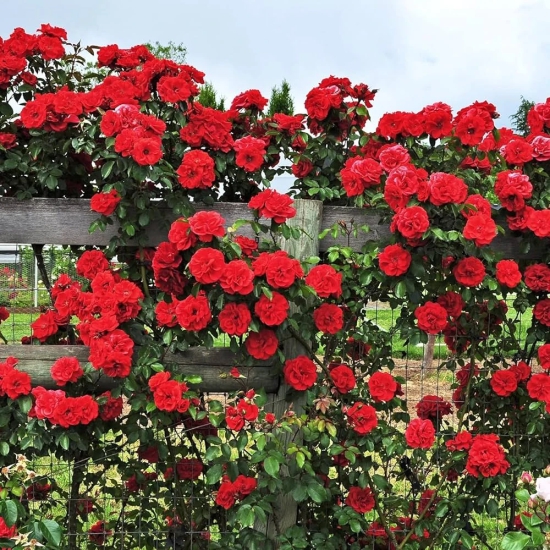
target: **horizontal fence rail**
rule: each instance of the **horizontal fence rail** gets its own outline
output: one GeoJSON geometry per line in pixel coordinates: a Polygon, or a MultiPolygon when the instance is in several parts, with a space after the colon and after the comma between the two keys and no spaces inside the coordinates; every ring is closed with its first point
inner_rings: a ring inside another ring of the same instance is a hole
{"type": "MultiPolygon", "coordinates": [[[[86,199],[58,199],[40,198],[28,200],[19,200],[11,198],[0,198],[0,240],[5,243],[84,245],[107,246],[112,238],[118,235],[119,225],[116,221],[104,231],[89,232],[90,225],[100,216],[96,213],[90,210],[90,201],[86,199]]],[[[368,226],[370,231],[334,237],[329,233],[319,241],[319,251],[323,252],[334,245],[348,246],[356,251],[360,251],[365,242],[372,241],[383,243],[389,240],[391,234],[388,224],[380,224],[380,216],[363,209],[352,207],[323,205],[320,209],[321,213],[321,232],[332,227],[336,224],[344,225],[349,229],[368,226]]],[[[520,252],[522,238],[510,235],[498,235],[490,246],[508,258],[523,259],[538,259],[542,254],[542,250],[534,249],[526,253],[520,252]]],[[[246,204],[219,202],[210,207],[202,206],[197,210],[212,210],[218,212],[225,220],[226,227],[232,226],[239,219],[253,220],[253,212],[246,204]]],[[[171,211],[167,210],[161,221],[154,221],[147,229],[146,246],[155,246],[167,239],[168,221],[175,219],[171,211]]],[[[239,229],[239,234],[254,237],[250,227],[244,226],[239,229]]],[[[310,228],[303,227],[307,233],[310,228]]]]}
{"type": "MultiPolygon", "coordinates": [[[[226,348],[217,348],[209,349],[197,347],[176,354],[167,353],[162,362],[178,365],[174,372],[184,375],[199,375],[202,379],[200,389],[205,392],[218,392],[222,393],[236,391],[245,388],[264,389],[268,393],[275,393],[279,386],[279,379],[273,372],[269,361],[259,362],[251,367],[239,366],[238,355],[226,348]],[[237,366],[243,378],[235,379],[230,374],[231,369],[237,366]]],[[[49,389],[59,388],[50,377],[50,368],[56,360],[62,357],[75,357],[83,364],[88,362],[89,350],[88,346],[50,345],[39,346],[25,345],[0,345],[0,360],[4,361],[11,356],[18,359],[17,369],[30,374],[33,385],[39,385],[49,389]]],[[[112,388],[117,385],[117,379],[97,375],[97,387],[98,393],[112,388]]]]}

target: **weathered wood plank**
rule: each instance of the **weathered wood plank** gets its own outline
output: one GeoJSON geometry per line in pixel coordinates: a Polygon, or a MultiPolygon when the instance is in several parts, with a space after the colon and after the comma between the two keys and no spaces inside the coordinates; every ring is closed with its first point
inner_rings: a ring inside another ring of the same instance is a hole
{"type": "MultiPolygon", "coordinates": [[[[0,241],[6,243],[41,244],[94,245],[102,246],[107,245],[112,237],[118,234],[118,223],[108,226],[105,232],[96,231],[90,235],[88,229],[98,215],[90,210],[88,199],[33,199],[29,201],[23,201],[10,198],[0,198],[0,241]]],[[[349,246],[357,252],[367,241],[387,242],[391,236],[388,224],[380,224],[380,217],[366,209],[337,206],[324,206],[320,228],[321,232],[337,223],[344,224],[350,229],[367,225],[371,230],[367,233],[359,231],[357,236],[338,235],[336,238],[329,234],[319,242],[319,252],[326,251],[329,247],[337,245],[349,246]]],[[[490,246],[508,258],[523,259],[536,259],[541,257],[545,251],[541,247],[533,249],[526,254],[520,252],[521,238],[508,235],[499,235],[490,246]]],[[[224,218],[228,227],[239,219],[253,220],[252,212],[245,203],[220,203],[201,209],[218,211],[224,218]]],[[[174,218],[168,210],[161,221],[153,223],[147,230],[147,246],[155,246],[166,239],[169,222],[174,218]]],[[[254,236],[248,225],[239,228],[239,233],[250,237],[254,236]]],[[[312,228],[298,223],[308,234],[312,228]]]]}
{"type": "MultiPolygon", "coordinates": [[[[319,240],[317,236],[320,232],[323,214],[323,205],[321,201],[296,201],[297,215],[287,223],[306,229],[302,239],[297,240],[293,239],[289,240],[281,239],[281,248],[298,259],[304,259],[311,256],[317,256],[319,252],[319,240]]],[[[278,496],[273,505],[274,512],[268,518],[267,525],[257,521],[254,528],[267,534],[269,538],[273,539],[291,527],[296,524],[298,505],[291,495],[283,494],[278,496]]],[[[285,399],[289,386],[282,384],[267,406],[279,418],[286,412],[290,404],[285,399]]],[[[284,353],[287,360],[303,354],[308,356],[308,352],[300,342],[291,337],[284,345],[284,353]]],[[[305,391],[292,401],[292,409],[298,415],[302,414],[305,403],[305,391]]],[[[298,445],[302,443],[302,433],[289,433],[284,436],[283,447],[286,448],[291,441],[298,445]]],[[[285,464],[281,469],[282,476],[288,475],[288,470],[285,464]]],[[[290,314],[296,311],[292,304],[290,314]]]]}
{"type": "MultiPolygon", "coordinates": [[[[165,363],[177,363],[177,372],[186,375],[200,375],[204,381],[198,386],[202,391],[223,393],[239,390],[245,388],[264,388],[268,394],[276,392],[279,386],[278,377],[273,375],[269,362],[261,362],[249,368],[239,367],[240,373],[247,377],[246,381],[241,379],[237,380],[230,376],[230,370],[239,364],[237,355],[225,348],[206,349],[202,348],[195,348],[176,354],[166,354],[165,363]]],[[[38,346],[9,345],[0,347],[0,361],[4,361],[9,355],[19,360],[17,368],[28,373],[31,377],[33,385],[39,385],[49,388],[57,387],[50,376],[50,370],[53,363],[61,357],[69,356],[75,357],[83,364],[88,363],[89,348],[85,346],[60,346],[52,345],[38,346]]],[[[98,391],[104,391],[111,388],[116,384],[116,380],[98,374],[98,391]]]]}

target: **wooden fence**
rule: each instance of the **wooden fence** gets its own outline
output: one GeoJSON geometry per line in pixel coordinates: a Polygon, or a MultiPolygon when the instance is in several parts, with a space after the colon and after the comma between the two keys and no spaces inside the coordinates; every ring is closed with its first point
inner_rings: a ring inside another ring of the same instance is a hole
{"type": "MultiPolygon", "coordinates": [[[[90,210],[89,200],[71,199],[35,199],[24,201],[8,198],[0,198],[0,241],[6,243],[106,246],[119,230],[117,223],[108,226],[106,231],[89,232],[90,224],[99,216],[90,210]]],[[[358,252],[367,241],[387,242],[391,234],[388,225],[380,223],[380,218],[365,209],[323,206],[320,201],[296,200],[297,215],[288,223],[304,230],[300,240],[282,240],[281,247],[298,259],[317,255],[336,245],[347,246],[358,252]],[[318,234],[336,224],[348,230],[348,234],[333,236],[330,231],[321,241],[318,234]],[[370,231],[352,231],[367,225],[370,231]]],[[[178,365],[180,374],[199,374],[203,381],[200,387],[204,392],[223,393],[241,389],[241,383],[228,375],[231,368],[238,364],[238,356],[228,349],[195,349],[167,356],[167,361],[178,365]]],[[[70,355],[78,357],[84,363],[88,357],[88,348],[84,346],[33,346],[7,345],[0,347],[0,361],[11,355],[19,359],[18,368],[29,373],[35,386],[55,387],[50,375],[51,364],[60,357],[70,355]]],[[[273,373],[269,362],[258,362],[247,371],[249,387],[264,388],[271,397],[268,406],[273,412],[281,414],[288,408],[285,399],[287,389],[273,373]]],[[[281,532],[296,522],[296,502],[283,496],[274,505],[275,513],[267,525],[257,525],[257,528],[270,533],[281,532]]],[[[508,258],[538,258],[542,250],[533,250],[526,254],[520,253],[521,238],[505,235],[496,238],[491,246],[508,258]]],[[[231,203],[218,203],[201,209],[218,211],[223,217],[227,228],[240,219],[253,219],[253,213],[245,204],[231,203]]],[[[171,214],[167,211],[158,222],[148,228],[145,245],[154,246],[166,240],[171,214]]],[[[304,352],[298,342],[290,341],[285,344],[285,357],[290,358],[304,352]]],[[[431,360],[435,338],[433,336],[426,347],[424,363],[431,360]]],[[[104,377],[98,379],[98,389],[106,389],[114,381],[104,377]]],[[[238,230],[240,234],[254,236],[246,224],[238,230]]],[[[293,402],[294,411],[300,411],[302,402],[293,402]]]]}

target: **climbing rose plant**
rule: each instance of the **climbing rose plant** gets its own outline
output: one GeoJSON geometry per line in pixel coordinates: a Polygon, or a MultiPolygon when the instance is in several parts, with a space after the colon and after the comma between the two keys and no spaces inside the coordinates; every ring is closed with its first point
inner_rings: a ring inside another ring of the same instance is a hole
{"type": "MultiPolygon", "coordinates": [[[[193,67],[154,57],[145,46],[88,48],[69,42],[64,29],[45,24],[33,35],[19,28],[0,42],[0,192],[5,198],[88,198],[97,218],[90,230],[101,230],[116,220],[121,230],[106,249],[80,251],[76,278],[63,274],[50,284],[51,306],[33,322],[23,343],[36,345],[67,344],[88,346],[88,362],[61,354],[50,366],[55,389],[37,384],[14,356],[0,364],[0,453],[6,479],[0,492],[0,541],[5,547],[27,548],[31,542],[51,548],[117,547],[150,548],[192,540],[193,548],[473,548],[475,539],[487,542],[481,518],[496,517],[505,501],[509,533],[503,545],[540,540],[538,522],[518,507],[527,499],[514,493],[522,471],[540,473],[547,467],[550,399],[550,270],[548,266],[550,126],[550,101],[533,106],[528,118],[531,134],[524,138],[494,124],[499,115],[491,102],[476,102],[455,112],[441,101],[414,113],[387,113],[367,131],[375,89],[330,75],[307,94],[304,115],[264,114],[267,101],[258,90],[244,91],[225,112],[205,107],[196,100],[205,75],[193,67]],[[388,240],[369,239],[369,227],[343,221],[322,233],[321,238],[343,235],[351,246],[334,246],[318,257],[295,258],[281,244],[308,238],[308,227],[296,226],[296,199],[315,199],[327,205],[358,206],[391,230],[388,240]],[[441,335],[449,353],[437,366],[450,391],[422,397],[416,406],[408,399],[406,373],[392,348],[398,336],[410,347],[427,342],[430,335],[441,335]],[[195,348],[211,348],[222,339],[234,353],[235,364],[228,374],[241,388],[223,400],[201,393],[201,372],[183,376],[172,357],[195,348]],[[253,387],[254,365],[266,361],[287,388],[274,407],[263,388],[253,387]],[[12,477],[45,458],[72,466],[70,483],[52,473],[12,477]],[[220,201],[248,204],[250,216],[229,226],[213,206],[220,201]],[[367,315],[367,303],[384,302],[396,311],[393,326],[387,331],[367,315]],[[497,235],[504,232],[516,238],[521,254],[509,258],[497,235]],[[286,172],[296,178],[288,194],[272,189],[273,178],[286,172]],[[166,238],[156,247],[147,245],[150,228],[164,224],[166,238]],[[288,526],[281,521],[288,503],[296,503],[296,517],[288,526]],[[519,333],[518,316],[533,311],[527,334],[519,333]],[[108,391],[97,390],[105,378],[111,383],[108,391]],[[96,57],[91,70],[84,55],[96,57]]],[[[546,495],[534,503],[544,515],[546,495]]]]}

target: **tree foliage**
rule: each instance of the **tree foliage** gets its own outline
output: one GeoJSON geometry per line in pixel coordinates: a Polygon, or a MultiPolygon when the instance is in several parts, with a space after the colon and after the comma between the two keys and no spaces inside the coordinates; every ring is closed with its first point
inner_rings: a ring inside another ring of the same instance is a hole
{"type": "Polygon", "coordinates": [[[294,102],[292,97],[290,94],[291,88],[289,84],[286,80],[283,80],[280,88],[276,86],[272,88],[272,93],[268,108],[268,116],[272,116],[276,113],[283,113],[289,115],[294,115],[294,102]]]}
{"type": "Polygon", "coordinates": [[[512,126],[515,131],[519,134],[523,136],[527,136],[530,132],[530,130],[527,121],[527,116],[530,109],[536,104],[532,101],[530,101],[521,96],[521,101],[516,113],[510,116],[512,122],[512,126]]]}

